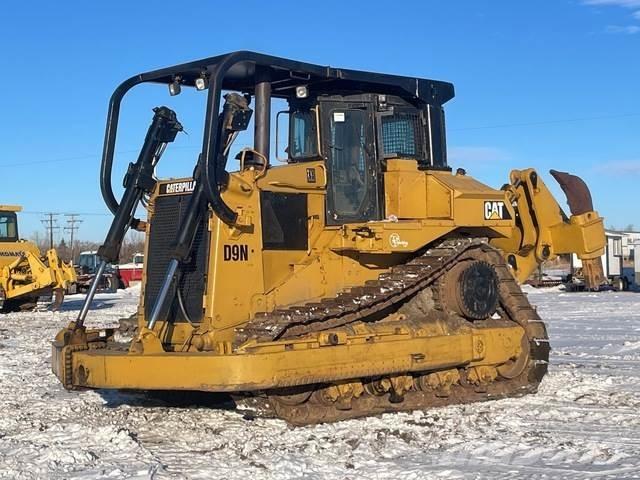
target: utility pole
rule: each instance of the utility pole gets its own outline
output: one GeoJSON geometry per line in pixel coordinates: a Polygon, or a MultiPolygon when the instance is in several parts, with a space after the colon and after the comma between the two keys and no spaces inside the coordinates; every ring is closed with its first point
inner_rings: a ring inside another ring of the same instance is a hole
{"type": "Polygon", "coordinates": [[[48,212],[50,213],[45,213],[45,218],[40,221],[44,224],[49,236],[50,249],[54,249],[54,230],[58,230],[60,228],[57,224],[57,218],[58,213],[48,212]]]}
{"type": "Polygon", "coordinates": [[[64,231],[70,232],[70,250],[71,262],[73,262],[75,257],[74,256],[74,233],[80,228],[75,224],[81,224],[83,220],[78,219],[79,214],[65,214],[66,217],[70,217],[66,221],[68,226],[64,227],[64,231]]]}

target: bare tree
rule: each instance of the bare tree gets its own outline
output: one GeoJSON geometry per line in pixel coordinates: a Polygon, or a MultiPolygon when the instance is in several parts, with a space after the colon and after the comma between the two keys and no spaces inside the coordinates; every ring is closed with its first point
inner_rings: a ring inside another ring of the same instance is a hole
{"type": "MultiPolygon", "coordinates": [[[[79,255],[83,252],[94,252],[98,250],[100,243],[78,239],[74,239],[74,243],[73,254],[68,244],[63,237],[55,247],[59,257],[65,261],[73,260],[73,264],[78,264],[79,255]]],[[[137,231],[129,231],[122,244],[119,260],[120,263],[128,263],[132,261],[133,257],[136,253],[143,253],[145,245],[145,234],[137,231]]],[[[43,255],[49,249],[48,238],[44,237],[41,232],[36,231],[31,234],[30,239],[39,249],[43,255]]]]}
{"type": "Polygon", "coordinates": [[[129,231],[123,242],[120,254],[120,263],[127,263],[132,261],[133,257],[136,253],[144,253],[144,247],[145,237],[144,233],[136,231],[129,231]]]}
{"type": "Polygon", "coordinates": [[[59,243],[56,247],[56,250],[59,258],[67,262],[71,259],[71,252],[69,247],[65,241],[63,237],[59,243]]]}
{"type": "Polygon", "coordinates": [[[42,236],[39,231],[34,231],[30,237],[30,239],[38,248],[42,253],[46,252],[49,248],[47,239],[43,237],[42,236]]]}

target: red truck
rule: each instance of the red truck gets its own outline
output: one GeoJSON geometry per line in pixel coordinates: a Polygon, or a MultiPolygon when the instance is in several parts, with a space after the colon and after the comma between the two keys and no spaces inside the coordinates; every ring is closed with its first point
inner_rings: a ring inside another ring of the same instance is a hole
{"type": "Polygon", "coordinates": [[[132,259],[132,262],[124,264],[119,264],[117,268],[121,280],[125,288],[129,288],[131,286],[141,282],[142,278],[144,258],[144,254],[140,253],[135,253],[132,259]]]}

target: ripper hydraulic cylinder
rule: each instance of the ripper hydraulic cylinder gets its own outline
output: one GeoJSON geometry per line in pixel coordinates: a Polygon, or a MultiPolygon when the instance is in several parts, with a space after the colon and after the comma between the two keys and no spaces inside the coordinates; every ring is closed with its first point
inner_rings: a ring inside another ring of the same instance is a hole
{"type": "Polygon", "coordinates": [[[183,128],[173,110],[163,106],[154,108],[154,117],[148,130],[140,153],[136,162],[130,164],[123,181],[124,193],[104,242],[98,249],[100,264],[76,321],[76,327],[82,326],[96,292],[98,284],[107,264],[116,262],[126,233],[129,227],[136,227],[138,222],[135,218],[135,212],[144,195],[152,192],[155,186],[154,171],[167,145],[175,140],[176,136],[183,128]]]}

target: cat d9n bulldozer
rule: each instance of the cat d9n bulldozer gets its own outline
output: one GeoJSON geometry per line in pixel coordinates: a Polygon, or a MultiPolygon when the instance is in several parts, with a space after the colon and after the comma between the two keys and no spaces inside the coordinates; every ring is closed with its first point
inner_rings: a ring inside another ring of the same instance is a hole
{"type": "Polygon", "coordinates": [[[38,246],[31,242],[19,239],[17,212],[21,212],[21,207],[10,205],[0,205],[0,312],[7,312],[32,309],[36,306],[40,296],[53,296],[52,309],[58,309],[63,302],[65,292],[68,288],[73,286],[76,280],[76,275],[72,265],[61,261],[55,249],[48,250],[45,255],[41,256],[38,246]]]}
{"type": "Polygon", "coordinates": [[[136,336],[128,343],[112,329],[91,329],[85,326],[92,290],[76,320],[55,336],[52,369],[66,388],[223,391],[296,424],[333,421],[378,413],[534,393],[547,369],[549,346],[545,325],[518,286],[541,262],[574,251],[590,266],[592,286],[602,279],[598,260],[604,245],[603,221],[593,209],[588,187],[577,177],[553,171],[567,195],[572,215],[566,216],[534,169],[512,170],[509,183],[496,190],[447,165],[443,105],[455,95],[452,83],[321,66],[248,52],[236,52],[137,75],[121,84],[111,97],[101,170],[102,193],[115,218],[99,254],[103,264],[116,262],[123,236],[129,226],[146,232],[145,264],[136,336]],[[189,87],[201,90],[206,107],[202,147],[192,177],[157,181],[153,172],[167,146],[183,130],[174,110],[157,106],[137,162],[130,164],[119,203],[112,190],[111,176],[121,100],[129,89],[144,83],[165,84],[172,96],[189,87]],[[253,143],[238,152],[239,170],[229,173],[228,160],[235,137],[250,126],[253,109],[253,143]],[[271,142],[272,131],[286,127],[289,133],[284,164],[275,165],[271,142]],[[133,217],[139,203],[147,208],[145,221],[133,217]],[[275,101],[289,105],[276,116],[275,101]]]}

